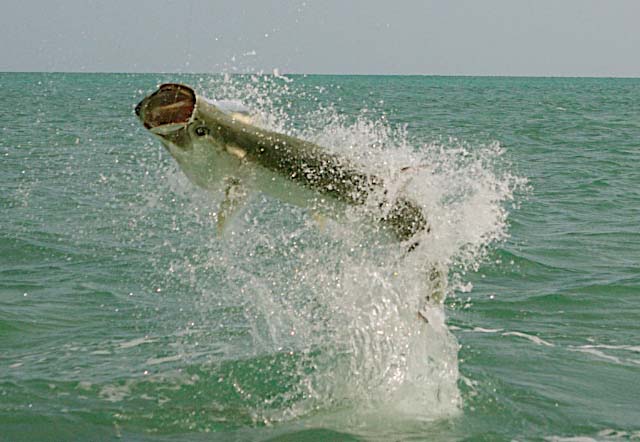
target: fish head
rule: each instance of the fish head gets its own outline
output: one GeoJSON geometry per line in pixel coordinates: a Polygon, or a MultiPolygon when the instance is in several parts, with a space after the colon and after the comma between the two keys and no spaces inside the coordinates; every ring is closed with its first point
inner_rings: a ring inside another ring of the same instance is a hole
{"type": "Polygon", "coordinates": [[[194,90],[188,86],[174,83],[163,84],[153,93],[142,100],[134,111],[146,129],[158,137],[189,178],[201,187],[209,187],[230,173],[229,169],[237,167],[238,160],[227,153],[225,144],[212,129],[212,118],[206,119],[203,115],[203,107],[208,108],[207,115],[220,112],[214,105],[197,96],[194,90]]]}
{"type": "Polygon", "coordinates": [[[136,106],[135,113],[146,128],[161,139],[170,151],[187,151],[191,149],[193,144],[192,134],[193,130],[193,122],[196,105],[196,94],[192,88],[180,84],[171,83],[161,85],[158,90],[145,98],[136,106]]]}

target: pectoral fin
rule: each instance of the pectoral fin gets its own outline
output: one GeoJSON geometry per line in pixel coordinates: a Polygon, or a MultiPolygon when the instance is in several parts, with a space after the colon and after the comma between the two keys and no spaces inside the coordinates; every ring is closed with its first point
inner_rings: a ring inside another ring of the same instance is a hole
{"type": "Polygon", "coordinates": [[[227,182],[224,193],[224,198],[219,208],[217,220],[217,231],[219,235],[223,235],[230,221],[246,203],[248,196],[246,189],[240,180],[236,178],[226,179],[227,182]]]}

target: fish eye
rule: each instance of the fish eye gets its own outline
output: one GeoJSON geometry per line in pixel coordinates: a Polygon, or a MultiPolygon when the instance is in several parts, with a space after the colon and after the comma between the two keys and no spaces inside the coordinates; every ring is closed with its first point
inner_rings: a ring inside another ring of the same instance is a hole
{"type": "Polygon", "coordinates": [[[200,126],[195,129],[195,134],[200,137],[202,137],[208,135],[210,131],[209,130],[206,126],[200,126]]]}

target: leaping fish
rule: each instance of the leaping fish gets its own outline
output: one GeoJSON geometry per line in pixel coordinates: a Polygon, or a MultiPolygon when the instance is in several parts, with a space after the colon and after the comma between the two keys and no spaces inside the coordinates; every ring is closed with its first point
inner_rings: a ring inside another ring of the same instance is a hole
{"type": "Polygon", "coordinates": [[[242,206],[250,189],[256,189],[286,202],[315,209],[319,205],[330,207],[336,204],[363,205],[374,191],[385,197],[379,204],[379,214],[374,218],[381,228],[388,231],[399,241],[406,242],[410,250],[417,245],[416,234],[430,229],[422,207],[407,196],[401,195],[387,199],[384,183],[380,177],[361,171],[349,160],[308,141],[252,125],[246,115],[231,108],[224,111],[186,85],[170,83],[162,85],[138,104],[135,111],[145,128],[157,136],[190,180],[201,187],[224,190],[225,196],[218,215],[218,227],[222,229],[225,222],[242,206]]]}

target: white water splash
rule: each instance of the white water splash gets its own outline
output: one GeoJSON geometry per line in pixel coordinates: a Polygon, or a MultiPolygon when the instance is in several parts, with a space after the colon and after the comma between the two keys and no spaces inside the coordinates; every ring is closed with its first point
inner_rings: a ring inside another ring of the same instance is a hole
{"type": "MultiPolygon", "coordinates": [[[[204,93],[217,99],[239,100],[253,108],[261,126],[309,139],[345,157],[384,180],[389,195],[406,194],[423,206],[432,230],[420,236],[420,247],[406,257],[406,245],[393,244],[360,226],[369,206],[352,210],[344,221],[317,225],[310,213],[261,196],[249,204],[226,238],[216,238],[213,232],[216,202],[185,180],[177,170],[171,168],[162,191],[180,199],[182,213],[191,213],[186,219],[177,213],[172,221],[184,242],[166,241],[163,247],[172,257],[168,268],[157,268],[199,295],[191,299],[202,316],[198,320],[211,328],[238,327],[250,338],[226,345],[225,359],[292,358],[286,368],[261,366],[250,383],[233,380],[232,387],[245,401],[254,422],[271,422],[311,416],[323,425],[354,430],[364,422],[381,424],[408,419],[428,420],[454,415],[459,412],[457,342],[446,326],[444,307],[437,303],[423,308],[429,291],[427,271],[435,266],[451,276],[447,292],[465,286],[464,273],[479,266],[489,244],[506,238],[506,205],[522,182],[508,172],[501,171],[503,151],[498,144],[474,148],[456,140],[415,145],[404,127],[392,127],[383,119],[372,122],[365,113],[349,120],[328,106],[300,119],[309,122],[297,130],[286,110],[274,104],[310,97],[296,95],[289,82],[254,77],[237,83],[232,79],[205,87],[204,93]],[[258,393],[261,377],[283,380],[287,387],[263,396],[258,393]],[[217,312],[221,307],[242,309],[243,324],[221,320],[217,312]]],[[[148,200],[153,207],[169,197],[156,195],[148,200]]],[[[378,206],[374,195],[370,207],[378,206]]]]}

